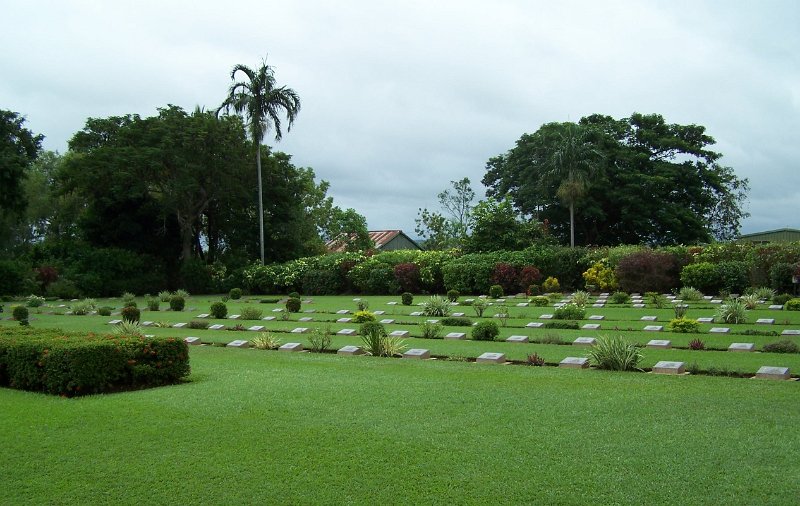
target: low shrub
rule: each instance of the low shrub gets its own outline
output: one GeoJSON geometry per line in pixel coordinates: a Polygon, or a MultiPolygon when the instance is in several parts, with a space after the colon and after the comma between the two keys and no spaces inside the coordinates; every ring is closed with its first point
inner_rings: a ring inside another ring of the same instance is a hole
{"type": "Polygon", "coordinates": [[[745,305],[738,300],[729,300],[720,306],[715,317],[717,321],[721,323],[736,324],[746,323],[747,319],[747,313],[745,305]]]}
{"type": "Polygon", "coordinates": [[[678,293],[679,298],[685,301],[700,301],[703,297],[703,293],[699,290],[690,286],[685,286],[680,289],[679,294],[678,293]]]}
{"type": "Polygon", "coordinates": [[[261,332],[257,337],[253,338],[250,342],[253,347],[257,349],[266,350],[270,350],[277,349],[282,345],[281,340],[276,337],[273,333],[269,332],[261,332]]]}
{"type": "Polygon", "coordinates": [[[228,312],[227,307],[225,303],[220,301],[216,301],[211,304],[210,308],[210,312],[211,316],[215,319],[223,319],[227,317],[228,312]]]}
{"type": "Polygon", "coordinates": [[[187,300],[190,296],[189,292],[183,289],[178,289],[174,291],[172,295],[175,296],[181,297],[187,300]]]}
{"type": "Polygon", "coordinates": [[[581,320],[585,318],[585,310],[584,308],[573,303],[569,303],[555,309],[553,314],[553,318],[559,320],[581,320]]]}
{"type": "Polygon", "coordinates": [[[673,319],[669,322],[668,327],[672,332],[679,333],[698,333],[700,325],[698,321],[694,319],[685,318],[684,316],[679,318],[673,319]]]}
{"type": "MultiPolygon", "coordinates": [[[[552,344],[559,345],[564,344],[564,339],[561,335],[554,333],[547,333],[539,337],[532,339],[532,341],[542,344],[552,344]]],[[[577,323],[573,322],[550,322],[553,323],[565,324],[568,323],[574,323],[577,329],[577,323]]],[[[548,328],[545,324],[545,328],[548,328]]]]}
{"type": "Polygon", "coordinates": [[[692,350],[704,350],[705,348],[705,343],[701,340],[699,338],[695,338],[689,342],[689,348],[692,350]]]}
{"type": "Polygon", "coordinates": [[[689,305],[683,304],[673,304],[673,309],[675,316],[676,319],[680,319],[684,318],[688,310],[689,305]]]}
{"type": "Polygon", "coordinates": [[[527,294],[530,296],[536,296],[540,294],[541,292],[541,287],[536,284],[532,284],[528,286],[527,294]]]}
{"type": "Polygon", "coordinates": [[[472,303],[473,310],[475,311],[477,317],[482,317],[485,310],[488,306],[488,302],[483,298],[476,298],[472,303]]]}
{"type": "Polygon", "coordinates": [[[747,329],[746,329],[740,333],[741,335],[764,336],[777,336],[780,334],[776,331],[772,330],[747,329]]]}
{"type": "Polygon", "coordinates": [[[25,326],[28,324],[29,315],[29,311],[27,307],[22,305],[18,305],[13,307],[12,312],[12,317],[22,325],[25,326]]]}
{"type": "Polygon", "coordinates": [[[479,322],[473,327],[472,334],[472,339],[482,341],[493,341],[499,334],[499,328],[497,322],[489,320],[491,321],[483,321],[479,322]]]}
{"type": "Polygon", "coordinates": [[[776,294],[775,290],[767,287],[758,287],[753,289],[751,293],[755,294],[759,300],[767,301],[772,299],[776,294]]]}
{"type": "Polygon", "coordinates": [[[98,315],[103,316],[110,316],[113,311],[113,308],[108,306],[105,306],[98,308],[98,315]]]}
{"type": "Polygon", "coordinates": [[[549,321],[545,322],[542,328],[549,329],[563,329],[576,330],[580,328],[579,322],[574,321],[549,321]]]}
{"type": "Polygon", "coordinates": [[[171,292],[167,291],[160,291],[158,295],[159,300],[162,302],[168,303],[172,295],[171,292]]]}
{"type": "Polygon", "coordinates": [[[138,323],[140,320],[140,310],[133,306],[125,306],[121,311],[122,320],[125,321],[138,323]]]}
{"type": "Polygon", "coordinates": [[[467,317],[446,317],[441,320],[441,324],[444,326],[459,327],[463,327],[472,326],[472,320],[467,317]]]}
{"type": "Polygon", "coordinates": [[[423,338],[432,339],[440,338],[442,333],[442,324],[435,322],[423,322],[420,326],[421,335],[423,338]]]}
{"type": "Polygon", "coordinates": [[[158,297],[149,297],[146,299],[146,303],[148,310],[153,311],[159,311],[160,309],[160,301],[158,297]]]}
{"type": "Polygon", "coordinates": [[[176,294],[171,297],[169,301],[169,305],[171,310],[175,312],[180,312],[184,310],[185,304],[185,297],[176,294]]]}
{"type": "Polygon", "coordinates": [[[540,367],[545,365],[545,359],[537,354],[538,353],[528,354],[526,361],[527,365],[533,366],[540,367]]]}
{"type": "Polygon", "coordinates": [[[744,305],[746,309],[751,310],[757,308],[759,303],[759,298],[757,294],[753,293],[749,294],[743,295],[737,299],[744,305]]]}
{"type": "Polygon", "coordinates": [[[628,342],[619,336],[608,337],[602,336],[597,339],[595,346],[589,350],[588,355],[592,363],[600,369],[604,369],[621,371],[630,370],[635,370],[642,357],[641,351],[633,344],[628,342]]]}
{"type": "Polygon", "coordinates": [[[240,316],[242,320],[260,320],[263,315],[263,311],[256,307],[251,306],[247,306],[242,308],[240,312],[240,316]]]}
{"type": "Polygon", "coordinates": [[[292,291],[294,292],[290,292],[288,295],[289,298],[295,298],[300,299],[301,297],[300,293],[296,291],[292,291]]]}
{"type": "Polygon", "coordinates": [[[366,352],[371,355],[376,356],[392,356],[401,352],[404,348],[403,340],[396,339],[388,336],[384,326],[377,322],[365,322],[359,328],[359,333],[366,352]]]}
{"type": "Polygon", "coordinates": [[[544,296],[534,296],[529,299],[529,303],[533,305],[534,306],[541,307],[548,306],[550,302],[549,301],[548,297],[544,296]]]}
{"type": "Polygon", "coordinates": [[[124,307],[125,306],[132,305],[136,305],[135,296],[132,292],[126,292],[121,295],[121,299],[124,307]]]}
{"type": "Polygon", "coordinates": [[[193,320],[188,323],[188,328],[193,329],[207,329],[209,325],[208,322],[207,322],[200,320],[193,320]]]}
{"type": "Polygon", "coordinates": [[[309,347],[312,352],[321,353],[325,351],[330,347],[332,340],[331,332],[329,326],[324,329],[316,328],[315,327],[309,336],[309,347]]]}
{"type": "Polygon", "coordinates": [[[611,295],[610,299],[611,303],[616,304],[628,304],[631,300],[630,296],[627,292],[617,291],[611,295]]]}
{"type": "Polygon", "coordinates": [[[46,298],[32,294],[26,298],[27,299],[26,303],[27,307],[35,308],[44,305],[46,298]]]}
{"type": "Polygon", "coordinates": [[[785,303],[784,308],[785,310],[790,311],[800,311],[800,298],[792,298],[785,303]]]}
{"type": "Polygon", "coordinates": [[[237,300],[241,299],[242,295],[242,289],[240,288],[232,288],[229,292],[229,298],[232,300],[237,300]]]}
{"type": "Polygon", "coordinates": [[[782,294],[776,295],[772,297],[772,303],[776,305],[784,305],[790,300],[793,298],[792,295],[784,293],[785,294],[782,294]]]}
{"type": "Polygon", "coordinates": [[[285,306],[286,310],[291,313],[299,313],[301,309],[301,301],[299,297],[289,297],[286,301],[285,306]]]}
{"type": "Polygon", "coordinates": [[[498,299],[503,297],[504,295],[503,287],[499,284],[495,284],[490,287],[489,292],[489,297],[493,299],[498,299]]]}
{"type": "Polygon", "coordinates": [[[447,299],[451,302],[457,302],[460,296],[460,292],[458,290],[452,289],[447,291],[447,299]]]}
{"type": "Polygon", "coordinates": [[[572,303],[580,307],[585,307],[590,301],[591,296],[587,291],[578,290],[573,294],[572,299],[572,303]]]}
{"type": "Polygon", "coordinates": [[[775,353],[798,353],[798,346],[795,342],[785,339],[780,341],[766,344],[762,347],[762,352],[775,353]]]}
{"type": "Polygon", "coordinates": [[[668,304],[668,300],[665,296],[660,293],[656,292],[646,292],[645,296],[648,303],[659,309],[663,308],[668,304]]]}
{"type": "Polygon", "coordinates": [[[716,265],[709,262],[699,262],[684,266],[680,275],[681,283],[686,287],[694,287],[705,293],[717,293],[722,286],[722,281],[716,265]]]}
{"type": "Polygon", "coordinates": [[[401,296],[401,301],[402,305],[409,306],[413,303],[413,296],[414,295],[409,292],[403,292],[401,296]]]}
{"type": "Polygon", "coordinates": [[[280,299],[278,298],[267,298],[265,299],[261,299],[260,298],[259,303],[264,304],[274,304],[280,302],[280,299]]]}
{"type": "Polygon", "coordinates": [[[612,290],[616,288],[617,282],[613,269],[608,266],[607,260],[605,261],[599,261],[594,264],[582,274],[586,284],[587,290],[591,286],[596,289],[605,290],[612,290]]]}
{"type": "Polygon", "coordinates": [[[449,315],[451,306],[447,299],[434,295],[424,302],[422,308],[423,313],[427,316],[434,317],[445,317],[449,315]]]}
{"type": "Polygon", "coordinates": [[[369,308],[369,302],[365,300],[358,300],[357,303],[357,310],[360,311],[367,311],[369,308]]]}
{"type": "Polygon", "coordinates": [[[353,317],[353,322],[356,323],[374,322],[376,319],[375,315],[371,312],[367,311],[357,311],[353,317]]]}
{"type": "Polygon", "coordinates": [[[139,323],[135,322],[123,321],[114,327],[111,333],[116,336],[139,337],[144,337],[144,333],[139,323]]]}
{"type": "Polygon", "coordinates": [[[546,293],[557,292],[561,290],[559,280],[555,277],[550,277],[546,278],[542,284],[542,288],[546,293]]]}

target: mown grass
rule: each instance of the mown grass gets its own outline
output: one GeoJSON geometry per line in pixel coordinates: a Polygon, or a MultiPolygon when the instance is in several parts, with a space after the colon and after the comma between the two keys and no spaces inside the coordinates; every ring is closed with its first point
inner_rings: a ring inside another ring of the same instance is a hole
{"type": "Polygon", "coordinates": [[[2,471],[1,504],[171,504],[292,503],[415,504],[419,503],[670,504],[794,504],[800,492],[800,440],[794,436],[799,413],[796,383],[705,377],[669,377],[641,374],[389,359],[192,347],[193,373],[189,384],[136,392],[71,399],[0,389],[0,467],[2,471]]]}

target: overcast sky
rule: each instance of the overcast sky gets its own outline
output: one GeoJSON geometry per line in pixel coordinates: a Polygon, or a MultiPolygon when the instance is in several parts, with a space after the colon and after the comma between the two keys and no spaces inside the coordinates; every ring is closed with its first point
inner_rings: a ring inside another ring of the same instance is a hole
{"type": "Polygon", "coordinates": [[[0,0],[3,29],[0,33],[0,108],[24,114],[29,128],[46,136],[44,148],[64,152],[71,136],[83,127],[87,118],[135,113],[149,117],[166,104],[213,109],[224,99],[234,63],[256,67],[266,55],[279,83],[297,90],[303,105],[294,127],[275,148],[291,154],[296,165],[313,167],[319,179],[329,180],[335,203],[366,215],[370,229],[402,229],[413,236],[418,207],[437,208],[436,195],[453,180],[469,177],[481,197],[486,160],[510,149],[522,134],[536,131],[544,122],[577,120],[595,112],[623,119],[633,112],[662,114],[669,123],[705,125],[726,165],[752,184],[743,233],[800,225],[800,0],[708,1],[650,0],[630,1],[302,1],[47,1],[0,0]]]}

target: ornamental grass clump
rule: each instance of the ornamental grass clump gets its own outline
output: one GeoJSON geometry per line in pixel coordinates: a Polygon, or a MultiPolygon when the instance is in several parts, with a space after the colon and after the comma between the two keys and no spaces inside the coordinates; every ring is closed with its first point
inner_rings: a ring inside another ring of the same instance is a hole
{"type": "Polygon", "coordinates": [[[169,302],[171,296],[172,296],[171,292],[167,291],[160,291],[158,295],[160,302],[165,302],[165,303],[169,302]]]}
{"type": "Polygon", "coordinates": [[[703,297],[703,293],[699,290],[690,286],[686,286],[681,288],[678,295],[680,299],[687,301],[700,301],[703,297]]]}
{"type": "Polygon", "coordinates": [[[144,337],[144,334],[139,323],[131,321],[123,320],[122,322],[114,327],[111,333],[118,336],[141,337],[140,338],[144,337]]]}
{"type": "Polygon", "coordinates": [[[757,287],[752,290],[752,293],[756,295],[759,300],[767,301],[772,299],[776,295],[776,291],[774,289],[766,287],[757,287]]]}
{"type": "Polygon", "coordinates": [[[368,322],[363,324],[359,328],[359,333],[361,337],[365,352],[371,355],[376,356],[390,357],[401,353],[405,348],[404,340],[394,337],[388,336],[384,326],[377,322],[368,322]]]}
{"type": "Polygon", "coordinates": [[[721,323],[736,324],[746,323],[747,319],[747,312],[745,304],[738,300],[730,299],[724,304],[720,306],[715,317],[716,321],[721,323]]]}
{"type": "Polygon", "coordinates": [[[541,367],[545,365],[545,359],[537,354],[538,353],[534,353],[528,355],[526,359],[526,364],[532,366],[541,367]]]}
{"type": "Polygon", "coordinates": [[[619,336],[614,336],[608,337],[602,336],[597,339],[595,346],[587,353],[590,360],[597,368],[617,371],[638,370],[637,366],[643,357],[638,347],[619,336]]]}
{"type": "Polygon", "coordinates": [[[749,310],[756,309],[760,301],[758,295],[754,293],[750,293],[752,294],[743,295],[738,298],[738,301],[742,303],[745,307],[745,308],[749,310]]]}
{"type": "Polygon", "coordinates": [[[450,315],[450,302],[445,298],[434,295],[430,297],[427,301],[423,302],[423,313],[425,316],[436,317],[445,317],[450,315]]]}
{"type": "Polygon", "coordinates": [[[94,299],[85,299],[72,305],[71,310],[74,315],[86,315],[90,312],[95,309],[96,303],[94,299]]]}
{"type": "Polygon", "coordinates": [[[246,320],[259,320],[263,317],[263,312],[260,308],[249,306],[245,306],[247,307],[242,308],[240,314],[241,319],[246,320]]]}
{"type": "Polygon", "coordinates": [[[692,350],[704,350],[705,348],[705,343],[701,340],[699,338],[695,338],[689,342],[689,348],[692,350]]]}
{"type": "Polygon", "coordinates": [[[580,307],[585,307],[589,303],[591,295],[585,291],[578,290],[573,294],[572,299],[572,303],[580,307]]]}
{"type": "Polygon", "coordinates": [[[275,335],[270,332],[261,332],[257,337],[253,338],[250,342],[253,347],[257,349],[266,350],[271,350],[279,348],[281,345],[281,340],[276,337],[275,335]]]}

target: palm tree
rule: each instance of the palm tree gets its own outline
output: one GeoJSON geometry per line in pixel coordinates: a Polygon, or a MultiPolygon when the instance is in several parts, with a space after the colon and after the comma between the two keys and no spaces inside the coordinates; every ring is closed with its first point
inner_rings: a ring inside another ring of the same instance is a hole
{"type": "Polygon", "coordinates": [[[590,179],[596,171],[600,154],[589,141],[589,129],[573,123],[565,123],[558,129],[553,143],[544,163],[548,180],[555,180],[559,182],[556,194],[561,201],[569,206],[570,216],[570,246],[575,247],[574,228],[574,208],[577,201],[584,196],[588,188],[590,179]]]}
{"type": "Polygon", "coordinates": [[[231,80],[235,82],[229,88],[228,96],[218,110],[234,111],[243,117],[256,151],[256,159],[258,179],[259,220],[260,238],[260,260],[264,264],[264,227],[261,162],[261,142],[271,126],[274,130],[276,142],[282,139],[281,116],[285,114],[287,121],[287,132],[289,131],[301,107],[299,96],[293,89],[282,86],[277,88],[273,69],[263,59],[260,67],[255,70],[241,64],[235,65],[231,72],[231,80]],[[241,72],[245,75],[246,80],[236,82],[236,75],[241,72]]]}

